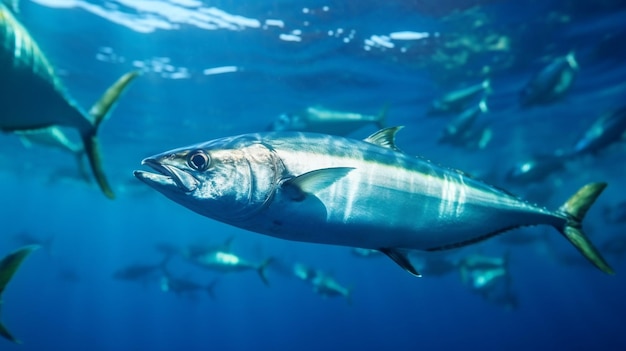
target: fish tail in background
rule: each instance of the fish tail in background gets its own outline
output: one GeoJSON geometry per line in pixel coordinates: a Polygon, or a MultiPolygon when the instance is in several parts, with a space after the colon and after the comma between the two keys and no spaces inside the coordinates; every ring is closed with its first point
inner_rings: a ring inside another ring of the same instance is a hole
{"type": "Polygon", "coordinates": [[[1,336],[8,340],[17,344],[21,344],[21,341],[15,338],[6,328],[2,323],[1,321],[0,324],[0,336],[1,336]]]}
{"type": "Polygon", "coordinates": [[[565,214],[567,219],[563,227],[557,228],[591,263],[604,272],[608,274],[614,274],[614,271],[604,259],[600,253],[586,236],[582,229],[582,222],[586,213],[593,203],[606,187],[607,183],[591,183],[582,187],[559,208],[559,211],[565,214]]]}
{"type": "Polygon", "coordinates": [[[266,275],[266,268],[272,263],[273,259],[274,258],[270,257],[260,264],[258,268],[256,269],[261,279],[266,286],[269,286],[269,282],[266,275]]]}
{"type": "Polygon", "coordinates": [[[379,129],[383,129],[386,128],[387,122],[387,118],[389,106],[388,104],[385,104],[381,110],[378,115],[378,119],[376,122],[376,124],[379,129]]]}
{"type": "MultiPolygon", "coordinates": [[[[33,251],[39,248],[39,245],[30,245],[21,248],[7,256],[0,261],[0,297],[13,276],[19,268],[26,257],[33,251]]],[[[10,341],[20,344],[21,342],[12,335],[4,325],[0,321],[0,335],[10,341]]]]}
{"type": "Polygon", "coordinates": [[[109,198],[114,198],[114,193],[107,180],[102,165],[102,159],[98,142],[97,141],[97,134],[100,124],[104,121],[122,93],[133,79],[140,74],[136,70],[123,75],[111,86],[107,90],[99,100],[90,109],[89,114],[93,119],[93,126],[89,131],[82,134],[81,136],[84,146],[87,155],[95,178],[103,193],[109,198]]]}

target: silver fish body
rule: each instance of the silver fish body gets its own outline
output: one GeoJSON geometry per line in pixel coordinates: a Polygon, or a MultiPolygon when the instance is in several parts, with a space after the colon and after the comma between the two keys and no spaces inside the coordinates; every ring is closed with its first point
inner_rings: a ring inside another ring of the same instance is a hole
{"type": "Polygon", "coordinates": [[[186,257],[190,262],[204,269],[216,271],[224,273],[239,272],[252,270],[257,272],[264,284],[269,285],[266,273],[267,266],[272,262],[272,258],[269,258],[259,263],[254,263],[230,252],[222,250],[212,250],[203,253],[186,257]]]}
{"type": "MultiPolygon", "coordinates": [[[[440,167],[423,159],[400,152],[393,141],[398,128],[388,128],[372,135],[364,141],[318,134],[296,133],[277,133],[251,134],[220,139],[168,152],[143,160],[161,174],[135,171],[138,178],[173,200],[202,215],[248,230],[285,239],[381,250],[410,272],[416,274],[403,250],[437,251],[468,245],[520,226],[547,224],[563,231],[573,223],[571,216],[562,211],[552,211],[529,204],[512,195],[467,176],[458,171],[440,167]]],[[[601,268],[606,264],[591,246],[590,259],[601,268]]],[[[593,190],[596,197],[603,185],[596,185],[593,190]]]]}
{"type": "Polygon", "coordinates": [[[462,113],[458,115],[446,125],[438,141],[440,143],[445,143],[453,145],[469,147],[475,143],[477,149],[483,149],[490,140],[483,139],[488,130],[486,125],[477,125],[476,122],[480,116],[488,111],[486,102],[483,98],[477,105],[467,109],[462,113]]]}
{"type": "Polygon", "coordinates": [[[83,132],[91,129],[90,123],[66,96],[62,85],[55,74],[53,68],[37,44],[5,5],[0,4],[0,39],[2,43],[2,49],[0,53],[0,61],[4,84],[0,84],[0,91],[3,101],[11,101],[12,103],[3,104],[3,113],[0,122],[0,127],[4,130],[15,130],[34,129],[51,126],[56,124],[76,127],[83,132]],[[41,104],[28,100],[29,96],[35,96],[39,99],[45,98],[46,109],[42,109],[41,104]],[[14,116],[27,116],[27,118],[14,118],[14,116]],[[46,97],[55,97],[50,99],[46,97]]]}
{"type": "Polygon", "coordinates": [[[127,86],[139,73],[131,72],[124,75],[110,87],[88,112],[84,111],[69,97],[50,63],[38,45],[25,28],[4,4],[0,3],[0,76],[0,103],[2,103],[2,112],[0,116],[0,131],[10,132],[27,131],[55,126],[63,126],[76,129],[80,134],[95,177],[104,194],[110,198],[114,196],[111,188],[106,179],[102,166],[96,134],[100,125],[127,86]]]}
{"type": "Polygon", "coordinates": [[[319,107],[308,107],[304,112],[296,114],[283,114],[276,119],[270,126],[270,131],[301,131],[321,133],[343,136],[351,133],[367,125],[375,125],[383,129],[386,119],[386,108],[382,110],[380,114],[376,115],[369,115],[352,112],[340,111],[326,109],[319,107]]]}
{"type": "Polygon", "coordinates": [[[579,68],[573,53],[569,53],[567,56],[557,58],[535,75],[526,85],[522,91],[520,97],[520,103],[522,107],[552,103],[564,97],[571,89],[575,81],[579,68]]]}
{"type": "Polygon", "coordinates": [[[449,92],[437,100],[433,101],[427,112],[428,115],[433,116],[438,116],[457,113],[461,113],[469,107],[471,103],[480,99],[484,99],[491,89],[490,86],[490,80],[487,79],[480,83],[470,86],[449,92]]]}
{"type": "Polygon", "coordinates": [[[511,183],[526,184],[540,182],[549,177],[552,174],[564,170],[566,162],[570,159],[566,154],[562,154],[560,151],[553,154],[539,155],[533,157],[533,158],[520,162],[507,171],[506,176],[506,180],[511,183]]]}
{"type": "Polygon", "coordinates": [[[341,285],[332,277],[323,273],[318,273],[311,281],[314,291],[318,294],[325,297],[342,297],[346,298],[349,303],[351,303],[351,295],[352,293],[350,289],[341,285]]]}
{"type": "Polygon", "coordinates": [[[312,268],[300,263],[296,263],[293,268],[293,272],[296,277],[303,280],[312,285],[314,292],[323,297],[345,297],[350,304],[352,292],[350,288],[347,288],[338,283],[331,275],[319,270],[312,268]]]}
{"type": "Polygon", "coordinates": [[[576,155],[593,154],[601,151],[614,143],[621,141],[626,137],[626,105],[615,110],[602,115],[586,130],[584,134],[576,143],[573,149],[572,154],[576,155]]]}

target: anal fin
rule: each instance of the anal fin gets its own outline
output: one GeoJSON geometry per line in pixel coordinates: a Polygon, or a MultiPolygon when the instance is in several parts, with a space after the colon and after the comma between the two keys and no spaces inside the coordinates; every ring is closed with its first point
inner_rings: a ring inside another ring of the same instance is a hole
{"type": "Polygon", "coordinates": [[[414,276],[418,277],[422,276],[413,265],[410,261],[408,257],[408,252],[404,250],[397,249],[391,248],[383,248],[378,250],[386,255],[402,268],[414,276]]]}

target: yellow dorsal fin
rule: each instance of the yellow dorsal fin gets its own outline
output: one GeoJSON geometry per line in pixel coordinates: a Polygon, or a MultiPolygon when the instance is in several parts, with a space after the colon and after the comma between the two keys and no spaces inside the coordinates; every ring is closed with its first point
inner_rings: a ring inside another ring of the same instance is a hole
{"type": "Polygon", "coordinates": [[[366,142],[397,151],[400,152],[402,151],[396,146],[395,141],[395,137],[398,131],[404,127],[402,126],[396,126],[382,129],[376,132],[363,140],[366,142]]]}

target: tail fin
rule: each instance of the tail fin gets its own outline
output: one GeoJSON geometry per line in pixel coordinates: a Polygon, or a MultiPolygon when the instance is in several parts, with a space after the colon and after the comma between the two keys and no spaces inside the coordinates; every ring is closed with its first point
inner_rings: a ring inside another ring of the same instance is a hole
{"type": "Polygon", "coordinates": [[[5,291],[6,286],[19,268],[25,258],[33,251],[39,248],[39,245],[29,245],[19,249],[3,258],[0,262],[0,295],[5,291]]]}
{"type": "MultiPolygon", "coordinates": [[[[39,245],[28,245],[4,257],[0,262],[0,297],[13,276],[19,268],[26,257],[33,251],[39,248],[39,245]]],[[[0,321],[0,336],[1,336],[15,343],[21,343],[8,331],[4,325],[0,321]]]]}
{"type": "Polygon", "coordinates": [[[139,72],[134,71],[125,74],[116,81],[90,109],[89,114],[93,119],[93,125],[92,129],[81,135],[84,147],[87,155],[95,178],[103,193],[109,198],[114,198],[114,193],[105,176],[103,168],[101,155],[97,141],[97,132],[99,127],[128,85],[133,79],[139,75],[139,72]]]}
{"type": "Polygon", "coordinates": [[[8,340],[17,344],[21,344],[21,341],[17,339],[8,331],[4,325],[0,322],[0,335],[8,340]]]}
{"type": "Polygon", "coordinates": [[[588,210],[607,185],[606,183],[591,183],[584,186],[580,189],[563,205],[558,210],[567,216],[567,220],[563,228],[557,228],[578,250],[586,258],[599,269],[608,274],[614,274],[613,270],[595,247],[587,237],[582,229],[582,221],[588,210]]]}
{"type": "Polygon", "coordinates": [[[260,264],[258,268],[257,267],[257,272],[259,275],[261,279],[266,286],[269,286],[269,282],[266,275],[266,269],[273,260],[272,256],[260,264]]]}
{"type": "Polygon", "coordinates": [[[376,120],[376,124],[379,129],[383,129],[386,128],[387,122],[388,104],[385,104],[381,110],[378,115],[378,119],[376,120]]]}

